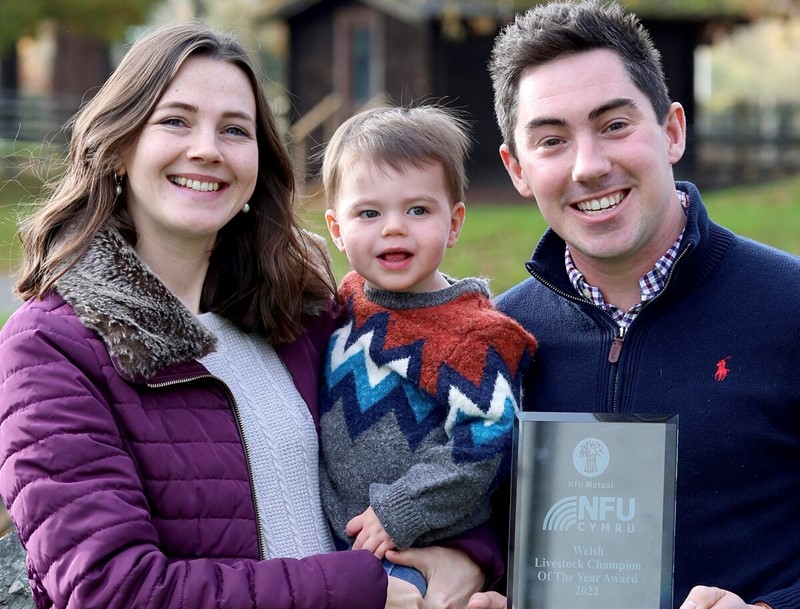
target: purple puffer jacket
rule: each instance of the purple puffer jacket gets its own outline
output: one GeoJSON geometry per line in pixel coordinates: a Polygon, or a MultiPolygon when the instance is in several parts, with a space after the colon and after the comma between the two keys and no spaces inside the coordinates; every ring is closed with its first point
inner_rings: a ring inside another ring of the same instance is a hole
{"type": "MultiPolygon", "coordinates": [[[[384,607],[387,581],[379,560],[366,551],[341,552],[302,559],[259,560],[259,539],[247,462],[228,389],[194,360],[213,349],[214,339],[113,234],[98,237],[83,260],[58,283],[58,291],[41,301],[29,301],[12,316],[0,333],[0,491],[28,553],[28,570],[37,606],[96,608],[139,607],[166,608],[377,609],[384,607]]],[[[316,418],[317,367],[331,328],[330,316],[315,316],[302,338],[278,350],[316,418]]]]}

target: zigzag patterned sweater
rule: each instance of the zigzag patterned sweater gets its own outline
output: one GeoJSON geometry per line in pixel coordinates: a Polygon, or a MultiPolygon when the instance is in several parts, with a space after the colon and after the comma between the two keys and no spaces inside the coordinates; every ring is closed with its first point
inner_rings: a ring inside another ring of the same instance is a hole
{"type": "Polygon", "coordinates": [[[398,548],[428,544],[475,527],[489,517],[491,493],[509,473],[511,433],[515,411],[520,401],[521,378],[533,359],[537,341],[518,324],[493,308],[485,280],[470,278],[453,282],[449,288],[431,293],[400,293],[371,289],[357,273],[349,273],[339,288],[348,309],[348,320],[331,338],[325,366],[325,382],[321,404],[321,483],[323,503],[335,534],[344,542],[353,543],[344,533],[346,522],[371,506],[398,548]]]}

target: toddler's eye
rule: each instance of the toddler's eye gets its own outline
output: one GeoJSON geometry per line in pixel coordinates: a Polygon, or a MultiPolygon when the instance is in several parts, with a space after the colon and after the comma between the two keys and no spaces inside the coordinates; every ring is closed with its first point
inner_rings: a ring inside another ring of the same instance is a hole
{"type": "Polygon", "coordinates": [[[426,209],[424,207],[420,206],[415,206],[410,209],[408,213],[411,215],[417,216],[421,216],[425,214],[426,213],[426,209]]]}

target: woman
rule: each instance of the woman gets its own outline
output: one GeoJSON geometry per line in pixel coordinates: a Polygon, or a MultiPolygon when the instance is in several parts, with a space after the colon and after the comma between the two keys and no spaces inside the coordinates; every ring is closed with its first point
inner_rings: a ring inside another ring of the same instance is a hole
{"type": "MultiPolygon", "coordinates": [[[[67,169],[40,210],[21,229],[25,258],[17,289],[26,302],[0,332],[0,492],[28,552],[28,574],[38,607],[255,607],[372,608],[422,606],[413,586],[385,576],[380,561],[367,551],[324,554],[333,548],[320,507],[317,479],[317,384],[320,355],[331,331],[333,282],[323,247],[298,229],[292,209],[293,179],[288,157],[249,58],[238,43],[193,24],[160,29],[136,42],[113,75],[74,120],[67,169]]],[[[435,548],[421,561],[435,589],[457,586],[464,602],[476,579],[474,565],[460,551],[435,548]],[[453,560],[468,582],[443,580],[441,566],[453,560]]],[[[488,568],[485,541],[479,535],[456,544],[488,568]]]]}

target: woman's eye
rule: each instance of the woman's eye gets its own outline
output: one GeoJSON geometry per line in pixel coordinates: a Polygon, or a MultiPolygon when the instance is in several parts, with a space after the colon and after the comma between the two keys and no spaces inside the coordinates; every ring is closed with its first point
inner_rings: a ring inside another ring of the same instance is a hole
{"type": "Polygon", "coordinates": [[[225,129],[225,133],[238,136],[248,136],[248,132],[240,127],[236,126],[231,126],[225,129]]]}
{"type": "Polygon", "coordinates": [[[168,126],[184,126],[185,122],[181,119],[176,117],[170,117],[160,121],[160,124],[168,126]]]}

